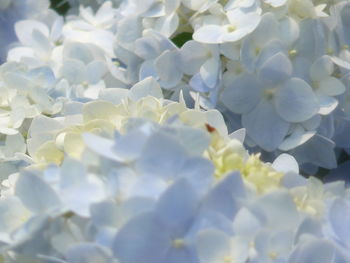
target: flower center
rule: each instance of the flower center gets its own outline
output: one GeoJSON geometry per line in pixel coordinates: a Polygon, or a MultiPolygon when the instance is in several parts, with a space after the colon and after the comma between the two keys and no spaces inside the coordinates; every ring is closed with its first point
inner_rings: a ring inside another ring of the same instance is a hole
{"type": "Polygon", "coordinates": [[[294,57],[298,54],[298,51],[295,49],[293,49],[288,52],[289,57],[293,58],[294,57]]]}
{"type": "Polygon", "coordinates": [[[269,100],[273,99],[273,98],[275,94],[275,89],[267,89],[264,91],[264,95],[267,100],[269,100]]]}
{"type": "Polygon", "coordinates": [[[183,248],[185,245],[185,241],[182,239],[175,239],[175,241],[174,239],[172,243],[173,247],[175,247],[177,249],[183,248]]]}
{"type": "Polygon", "coordinates": [[[236,26],[232,25],[228,25],[226,29],[228,33],[229,32],[230,33],[235,31],[237,29],[236,26]]]}

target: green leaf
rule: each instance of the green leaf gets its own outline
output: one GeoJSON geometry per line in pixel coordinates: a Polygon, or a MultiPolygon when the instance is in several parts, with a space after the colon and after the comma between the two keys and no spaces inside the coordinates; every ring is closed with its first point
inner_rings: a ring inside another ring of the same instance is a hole
{"type": "Polygon", "coordinates": [[[179,47],[182,47],[187,41],[192,40],[192,33],[187,32],[183,32],[176,36],[172,39],[173,43],[179,47]]]}
{"type": "Polygon", "coordinates": [[[70,7],[70,6],[67,0],[51,0],[51,8],[55,10],[57,12],[62,15],[65,15],[69,9],[70,7]]]}

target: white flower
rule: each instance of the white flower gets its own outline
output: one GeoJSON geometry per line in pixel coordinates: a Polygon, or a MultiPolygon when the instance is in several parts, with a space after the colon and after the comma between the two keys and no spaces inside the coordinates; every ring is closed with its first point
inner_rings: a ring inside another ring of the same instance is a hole
{"type": "Polygon", "coordinates": [[[239,41],[244,37],[254,31],[260,22],[261,16],[256,12],[251,12],[245,13],[241,8],[235,8],[226,12],[227,20],[223,25],[205,25],[196,30],[193,36],[194,40],[204,43],[214,44],[239,41]]]}

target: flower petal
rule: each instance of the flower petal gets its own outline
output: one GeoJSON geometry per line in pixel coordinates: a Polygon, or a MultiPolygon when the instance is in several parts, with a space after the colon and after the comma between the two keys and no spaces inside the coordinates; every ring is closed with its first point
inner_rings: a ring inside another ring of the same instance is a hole
{"type": "Polygon", "coordinates": [[[314,116],[318,112],[319,108],[317,99],[311,87],[304,81],[300,79],[296,78],[292,78],[285,83],[277,92],[275,99],[275,103],[276,109],[279,115],[284,119],[289,122],[301,122],[305,121],[314,116]]]}
{"type": "Polygon", "coordinates": [[[282,142],[284,138],[287,134],[289,127],[289,123],[282,119],[276,112],[273,106],[270,102],[263,99],[252,111],[242,116],[242,124],[244,128],[246,128],[248,136],[249,136],[261,147],[267,151],[272,151],[276,149],[282,142]]]}

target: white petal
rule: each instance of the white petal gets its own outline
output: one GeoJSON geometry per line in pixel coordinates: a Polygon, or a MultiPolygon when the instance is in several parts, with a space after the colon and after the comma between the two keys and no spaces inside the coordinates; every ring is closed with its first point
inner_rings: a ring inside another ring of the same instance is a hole
{"type": "Polygon", "coordinates": [[[204,26],[195,31],[193,35],[193,39],[197,41],[202,43],[213,44],[223,43],[222,38],[222,37],[224,33],[224,29],[222,26],[214,25],[207,25],[205,26],[204,26]]]}
{"type": "Polygon", "coordinates": [[[297,174],[299,174],[299,166],[297,162],[294,157],[288,154],[283,153],[276,158],[272,164],[272,167],[276,170],[283,173],[293,172],[297,174]]]}
{"type": "Polygon", "coordinates": [[[270,5],[276,8],[276,7],[280,7],[284,5],[285,5],[288,0],[264,0],[265,3],[270,5]]]}
{"type": "Polygon", "coordinates": [[[326,96],[317,96],[320,107],[318,113],[322,115],[328,115],[335,110],[335,109],[338,105],[338,100],[332,97],[326,96]]]}
{"type": "Polygon", "coordinates": [[[235,139],[241,142],[242,143],[243,143],[246,136],[246,129],[242,128],[240,129],[235,131],[230,134],[229,135],[230,139],[235,139]]]}
{"type": "Polygon", "coordinates": [[[350,70],[350,63],[344,60],[337,57],[332,57],[332,61],[340,67],[345,69],[350,70]]]}
{"type": "Polygon", "coordinates": [[[315,131],[307,131],[307,133],[304,129],[300,128],[299,129],[295,129],[292,134],[287,137],[286,138],[280,145],[278,148],[280,150],[284,151],[288,151],[297,147],[303,144],[313,137],[316,133],[315,131]]]}
{"type": "Polygon", "coordinates": [[[44,24],[40,22],[33,20],[24,20],[17,22],[15,25],[15,29],[18,39],[24,44],[30,47],[33,43],[33,39],[32,34],[34,30],[37,30],[41,32],[44,36],[49,37],[49,31],[48,27],[44,24]]]}

